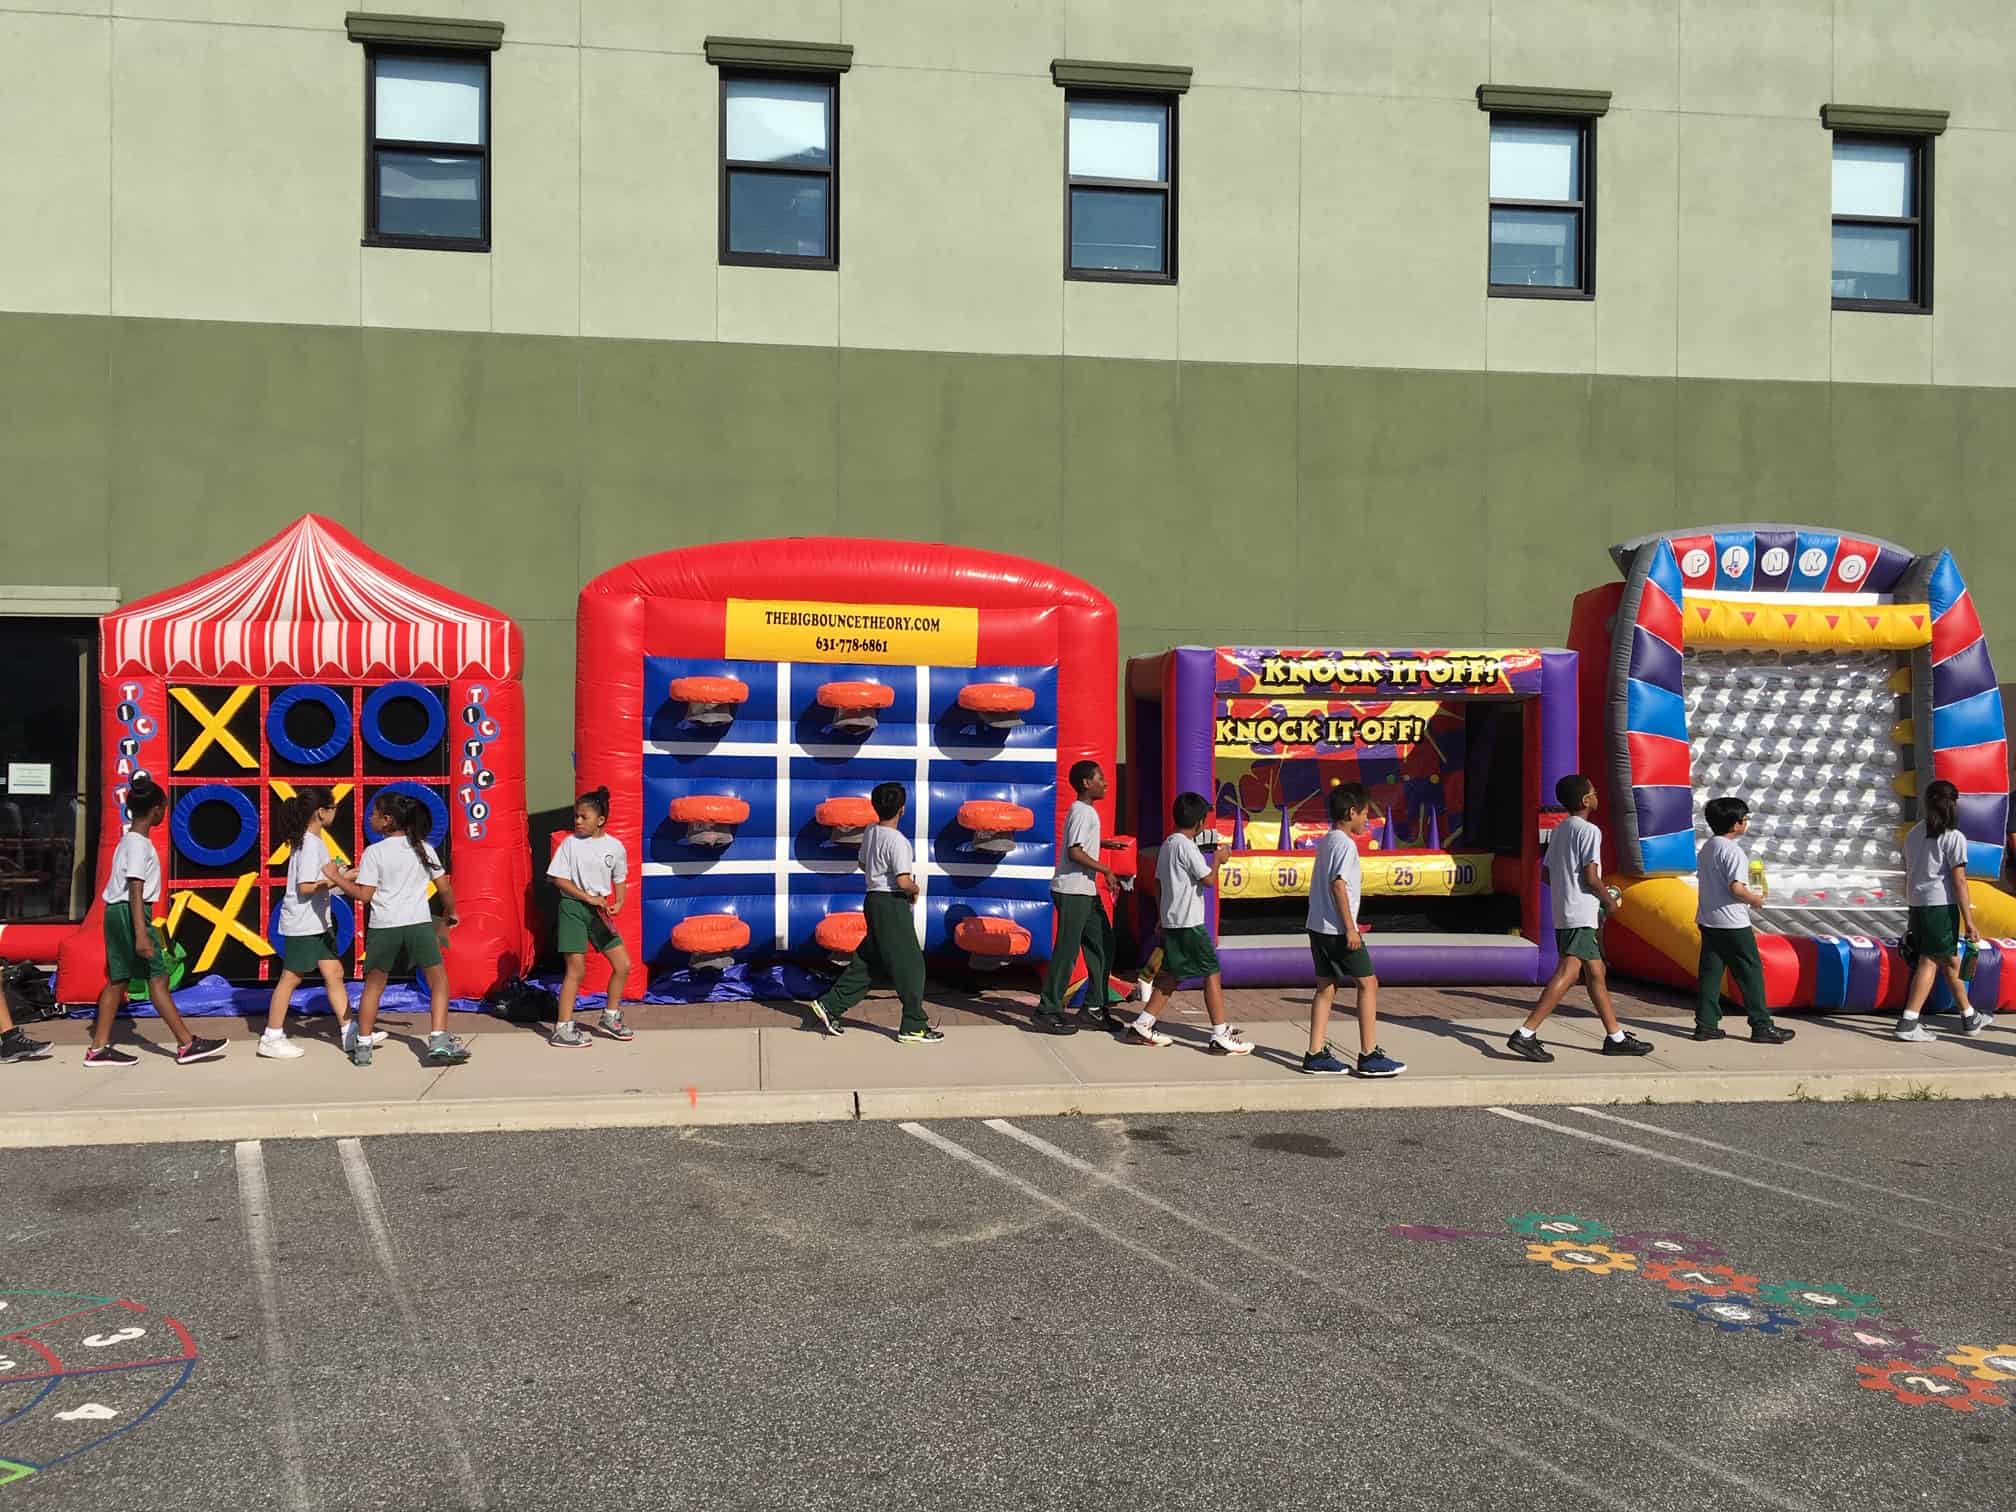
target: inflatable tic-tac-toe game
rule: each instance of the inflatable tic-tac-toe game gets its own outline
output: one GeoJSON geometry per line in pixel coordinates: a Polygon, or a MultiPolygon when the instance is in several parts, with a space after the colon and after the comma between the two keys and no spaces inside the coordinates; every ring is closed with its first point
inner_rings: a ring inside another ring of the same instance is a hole
{"type": "MultiPolygon", "coordinates": [[[[97,873],[101,885],[126,820],[125,796],[135,775],[149,774],[169,794],[168,820],[154,831],[165,883],[157,914],[195,979],[213,975],[242,986],[270,982],[278,971],[277,920],[289,851],[274,838],[280,803],[308,783],[328,786],[339,801],[326,837],[335,860],[350,865],[377,835],[367,831],[369,805],[387,787],[412,793],[432,816],[431,841],[447,865],[461,920],[445,957],[453,995],[474,998],[529,964],[530,941],[525,915],[531,873],[523,799],[522,633],[505,615],[405,572],[332,523],[311,514],[230,566],[123,608],[102,620],[100,687],[105,814],[97,873]]],[[[102,901],[60,950],[58,992],[65,1002],[90,1001],[103,985],[102,901]]],[[[339,896],[331,912],[348,975],[360,975],[369,959],[369,923],[339,896]]]]}
{"type": "MultiPolygon", "coordinates": [[[[1112,766],[1117,642],[1113,606],[1098,590],[1058,570],[1007,555],[898,541],[807,538],[716,544],[660,553],[611,568],[579,596],[576,761],[579,788],[611,790],[610,830],[631,856],[631,883],[618,924],[638,963],[625,991],[641,996],[650,981],[768,958],[844,959],[861,937],[863,885],[855,855],[877,783],[899,781],[910,791],[903,827],[916,852],[919,936],[927,952],[984,965],[1047,960],[1054,931],[1048,892],[1073,762],[1089,758],[1112,766]]],[[[603,990],[607,967],[591,956],[588,990],[603,990]]]]}
{"type": "Polygon", "coordinates": [[[1144,942],[1156,934],[1152,849],[1169,828],[1173,798],[1188,789],[1213,802],[1212,828],[1229,852],[1205,901],[1226,985],[1299,985],[1314,982],[1304,926],[1316,848],[1328,827],[1327,790],[1346,781],[1366,785],[1378,816],[1360,844],[1365,938],[1381,981],[1400,983],[1533,983],[1549,976],[1556,962],[1541,860],[1541,839],[1555,782],[1572,770],[1576,747],[1575,654],[1538,648],[1461,650],[1180,647],[1128,662],[1131,821],[1142,845],[1137,930],[1144,942]]]}
{"type": "Polygon", "coordinates": [[[1997,886],[2008,822],[2008,758],[2002,700],[1974,604],[1950,552],[1919,554],[1883,541],[1820,529],[1746,524],[1647,535],[1611,548],[1624,580],[1578,597],[1569,641],[1580,651],[1584,770],[1608,785],[1603,816],[1609,863],[1625,880],[1623,902],[1605,937],[1612,961],[1633,975],[1691,985],[1699,956],[1694,869],[1708,798],[1740,795],[1755,815],[1743,845],[1766,868],[1769,902],[1755,914],[1771,1006],[1866,1009],[1900,1006],[1910,976],[1895,946],[1906,930],[1902,837],[1918,816],[1919,785],[1943,778],[1958,786],[1974,914],[1985,938],[1971,995],[1983,1006],[2016,1006],[2016,901],[1997,886]]]}

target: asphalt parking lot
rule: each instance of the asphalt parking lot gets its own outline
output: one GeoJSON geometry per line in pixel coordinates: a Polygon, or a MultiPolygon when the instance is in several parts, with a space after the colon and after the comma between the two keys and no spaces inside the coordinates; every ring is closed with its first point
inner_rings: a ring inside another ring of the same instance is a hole
{"type": "Polygon", "coordinates": [[[1701,1509],[2006,1500],[2016,1453],[2016,1315],[2008,1284],[2013,1157],[2000,1102],[1436,1111],[796,1126],[10,1152],[0,1233],[0,1500],[56,1508],[965,1508],[1543,1505],[1701,1509]]]}

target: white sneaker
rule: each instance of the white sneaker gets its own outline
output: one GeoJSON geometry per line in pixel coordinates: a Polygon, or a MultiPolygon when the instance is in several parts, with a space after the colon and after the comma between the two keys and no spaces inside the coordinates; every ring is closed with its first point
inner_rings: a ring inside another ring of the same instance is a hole
{"type": "Polygon", "coordinates": [[[1938,1036],[1924,1027],[1918,1019],[1900,1017],[1897,1025],[1893,1032],[1893,1037],[1900,1041],[1921,1043],[1937,1041],[1938,1036]]]}
{"type": "Polygon", "coordinates": [[[1208,1053],[1215,1055],[1237,1056],[1251,1054],[1254,1048],[1252,1043],[1239,1038],[1236,1028],[1229,1027],[1221,1034],[1213,1034],[1207,1047],[1208,1053]]]}
{"type": "Polygon", "coordinates": [[[299,1058],[305,1053],[303,1048],[296,1042],[284,1035],[272,1035],[262,1034],[256,1052],[259,1057],[281,1059],[299,1058]]]}
{"type": "MultiPolygon", "coordinates": [[[[339,1040],[346,1054],[356,1044],[355,1020],[345,1020],[339,1030],[339,1040]]],[[[387,1031],[377,1029],[369,1037],[369,1043],[373,1048],[382,1047],[387,1043],[389,1036],[387,1031]]]]}
{"type": "Polygon", "coordinates": [[[1136,1024],[1129,1023],[1120,1036],[1121,1043],[1134,1046],[1168,1047],[1174,1044],[1173,1036],[1153,1027],[1144,1030],[1136,1024]]]}

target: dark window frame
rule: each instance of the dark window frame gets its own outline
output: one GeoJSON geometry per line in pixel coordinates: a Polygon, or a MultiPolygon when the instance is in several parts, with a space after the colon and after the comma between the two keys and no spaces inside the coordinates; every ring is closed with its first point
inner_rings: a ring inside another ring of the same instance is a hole
{"type": "Polygon", "coordinates": [[[365,47],[365,230],[363,246],[486,253],[491,250],[492,176],[491,148],[494,75],[488,50],[372,42],[365,47]],[[479,145],[379,139],[376,134],[376,96],[377,66],[380,58],[424,58],[461,63],[480,62],[484,71],[482,141],[479,145]],[[481,235],[475,238],[413,235],[379,230],[379,158],[382,151],[401,151],[477,160],[481,166],[480,185],[481,235]]]}
{"type": "Polygon", "coordinates": [[[1487,297],[1591,301],[1596,297],[1596,116],[1584,114],[1550,114],[1497,110],[1488,114],[1486,247],[1487,297]],[[1573,201],[1501,199],[1490,196],[1488,177],[1489,131],[1500,124],[1568,128],[1579,132],[1578,188],[1580,197],[1573,201]],[[1490,279],[1493,213],[1501,208],[1515,210],[1572,211],[1576,214],[1578,284],[1568,287],[1494,283],[1490,279]]]}
{"type": "Polygon", "coordinates": [[[1932,313],[1932,211],[1933,137],[1928,134],[1835,130],[1829,148],[1830,186],[1830,307],[1835,310],[1909,314],[1932,313]],[[1901,301],[1850,298],[1831,296],[1833,228],[1842,225],[1891,228],[1906,227],[1911,233],[1911,299],[1901,301]],[[1834,147],[1841,144],[1904,147],[1911,150],[1912,216],[1900,217],[1831,214],[1834,147]]]}
{"type": "Polygon", "coordinates": [[[719,66],[717,70],[718,258],[720,265],[831,270],[839,266],[840,215],[840,72],[834,71],[719,66]],[[726,108],[731,83],[753,82],[796,84],[821,83],[827,88],[828,163],[823,167],[803,165],[790,166],[730,159],[728,155],[726,108]],[[733,172],[763,173],[794,177],[823,174],[827,177],[826,256],[820,257],[731,251],[729,243],[731,176],[733,172]]]}
{"type": "Polygon", "coordinates": [[[1065,89],[1063,248],[1064,279],[1072,281],[1173,285],[1178,281],[1179,94],[1171,92],[1072,86],[1065,89]],[[1167,179],[1159,181],[1072,176],[1070,167],[1072,103],[1156,103],[1166,111],[1167,179]],[[1080,268],[1072,262],[1073,189],[1105,189],[1164,195],[1163,235],[1166,252],[1164,269],[1158,271],[1080,268]]]}

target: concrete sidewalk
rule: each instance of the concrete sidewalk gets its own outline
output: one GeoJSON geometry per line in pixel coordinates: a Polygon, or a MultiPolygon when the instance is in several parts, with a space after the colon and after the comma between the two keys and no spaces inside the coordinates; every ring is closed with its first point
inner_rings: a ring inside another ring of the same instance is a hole
{"type": "MultiPolygon", "coordinates": [[[[894,1040],[895,1003],[873,998],[844,1039],[816,1033],[795,1004],[754,1003],[631,1009],[635,1041],[556,1051],[535,1028],[458,1014],[455,1031],[470,1036],[473,1060],[444,1071],[422,1065],[425,1021],[389,1016],[381,1021],[395,1036],[368,1070],[351,1066],[335,1046],[327,1018],[297,1027],[308,1054],[290,1062],[256,1058],[257,1026],[234,1019],[200,1021],[199,1028],[232,1041],[227,1060],[178,1068],[158,1022],[145,1021],[123,1042],[157,1050],[130,1070],[87,1070],[81,1060],[89,1026],[72,1021],[34,1030],[59,1044],[53,1060],[0,1067],[0,1147],[830,1120],[1537,1104],[2016,1096],[2016,1018],[1980,1037],[1912,1046],[1888,1038],[1889,1018],[1784,1016],[1801,1033],[1789,1047],[1752,1046],[1738,1017],[1726,1042],[1694,1044],[1688,1014],[1670,997],[1619,996],[1624,1021],[1658,1048],[1642,1059],[1602,1057],[1600,1028],[1588,1013],[1563,1009],[1543,1032],[1558,1059],[1540,1066],[1509,1056],[1502,1043],[1530,1000],[1516,988],[1382,993],[1382,1047],[1410,1065],[1405,1076],[1383,1081],[1301,1076],[1306,995],[1259,990],[1228,994],[1231,1017],[1258,1047],[1251,1057],[1211,1057],[1194,995],[1164,1024],[1178,1039],[1169,1049],[1129,1048],[1103,1033],[1045,1036],[1028,1027],[1033,994],[997,991],[966,998],[934,993],[934,1013],[948,1035],[939,1046],[903,1046],[894,1040]]],[[[1339,1015],[1330,1038],[1341,1049],[1356,1049],[1355,1018],[1339,1015]]]]}

